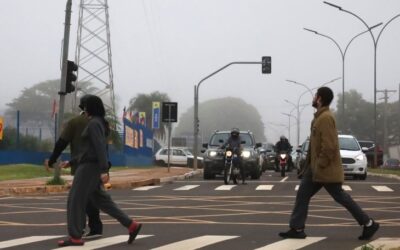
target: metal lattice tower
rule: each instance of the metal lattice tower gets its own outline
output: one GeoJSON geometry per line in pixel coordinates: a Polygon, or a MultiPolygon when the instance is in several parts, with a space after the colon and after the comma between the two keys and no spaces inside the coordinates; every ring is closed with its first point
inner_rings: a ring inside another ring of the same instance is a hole
{"type": "Polygon", "coordinates": [[[108,0],[80,0],[78,31],[75,55],[75,63],[79,66],[78,75],[78,80],[76,83],[76,87],[74,103],[74,110],[78,103],[80,94],[94,94],[100,96],[109,115],[115,118],[115,104],[111,48],[109,23],[108,0]],[[89,82],[91,83],[89,88],[86,87],[89,82]]]}

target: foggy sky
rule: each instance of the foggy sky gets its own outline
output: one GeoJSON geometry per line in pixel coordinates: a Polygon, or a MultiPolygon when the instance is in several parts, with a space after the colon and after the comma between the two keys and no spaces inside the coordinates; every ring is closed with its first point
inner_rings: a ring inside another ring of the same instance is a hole
{"type": "MultiPolygon", "coordinates": [[[[269,141],[276,141],[282,133],[288,136],[287,128],[271,124],[288,124],[288,119],[281,112],[289,113],[294,108],[283,99],[297,103],[299,95],[305,91],[304,87],[288,83],[288,79],[303,83],[312,88],[342,75],[342,60],[338,49],[332,41],[303,30],[304,26],[335,38],[343,50],[352,37],[366,29],[364,25],[354,17],[329,6],[318,0],[116,0],[109,0],[109,5],[113,71],[116,96],[118,100],[119,113],[137,93],[166,92],[172,100],[178,102],[180,115],[193,105],[193,86],[210,73],[232,61],[260,61],[262,56],[272,56],[272,75],[262,75],[260,65],[234,65],[201,84],[199,102],[227,96],[240,97],[257,108],[266,126],[265,134],[269,141]]],[[[5,105],[20,94],[22,89],[43,81],[60,78],[60,56],[66,0],[0,0],[1,5],[0,12],[0,66],[1,70],[0,115],[6,109],[5,105]]],[[[368,33],[354,40],[346,55],[345,88],[359,90],[367,101],[373,102],[373,45],[371,37],[368,33]]],[[[400,55],[400,17],[384,29],[378,44],[377,57],[377,89],[398,90],[400,79],[399,61],[400,55]]],[[[331,0],[329,1],[357,14],[371,26],[381,22],[385,23],[400,12],[400,0],[331,0]]],[[[74,58],[79,6],[79,0],[73,0],[73,7],[70,46],[70,59],[74,58]]],[[[301,142],[308,136],[313,109],[309,105],[301,115],[301,142]]],[[[329,85],[337,93],[341,92],[342,84],[341,80],[329,85]]],[[[291,142],[295,143],[296,133],[294,119],[292,119],[291,142]]],[[[311,96],[306,93],[299,103],[311,103],[311,96]]],[[[397,101],[398,93],[391,95],[389,102],[397,101]]],[[[376,37],[382,26],[374,31],[376,37]]],[[[332,107],[336,108],[336,101],[332,107]]]]}

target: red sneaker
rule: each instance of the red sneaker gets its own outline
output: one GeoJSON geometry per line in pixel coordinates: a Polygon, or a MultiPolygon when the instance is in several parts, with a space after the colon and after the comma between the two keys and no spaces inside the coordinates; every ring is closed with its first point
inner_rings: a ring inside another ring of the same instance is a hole
{"type": "Polygon", "coordinates": [[[58,245],[59,247],[70,246],[80,246],[84,245],[84,241],[81,239],[67,238],[69,239],[63,240],[58,241],[58,245]]]}
{"type": "Polygon", "coordinates": [[[131,226],[130,224],[128,231],[129,229],[129,238],[127,243],[129,244],[133,244],[132,243],[135,239],[141,228],[142,224],[138,223],[134,221],[132,221],[131,226]]]}

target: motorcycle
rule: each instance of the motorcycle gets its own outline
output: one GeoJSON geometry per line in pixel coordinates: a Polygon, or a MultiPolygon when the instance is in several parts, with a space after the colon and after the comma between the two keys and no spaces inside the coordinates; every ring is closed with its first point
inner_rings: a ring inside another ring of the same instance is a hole
{"type": "Polygon", "coordinates": [[[289,156],[287,152],[280,152],[279,155],[279,163],[281,175],[281,177],[285,177],[286,169],[288,165],[289,156]]]}
{"type": "Polygon", "coordinates": [[[233,149],[229,148],[225,148],[224,159],[225,163],[224,168],[224,182],[227,186],[229,183],[231,179],[235,185],[236,184],[237,184],[238,179],[240,179],[239,157],[237,153],[233,149]]]}

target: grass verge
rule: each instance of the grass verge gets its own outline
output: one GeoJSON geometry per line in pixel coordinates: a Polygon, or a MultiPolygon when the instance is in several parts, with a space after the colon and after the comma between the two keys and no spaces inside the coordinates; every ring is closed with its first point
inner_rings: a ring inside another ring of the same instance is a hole
{"type": "Polygon", "coordinates": [[[395,175],[400,176],[400,169],[391,169],[375,168],[368,168],[368,172],[382,174],[391,174],[395,175]]]}

